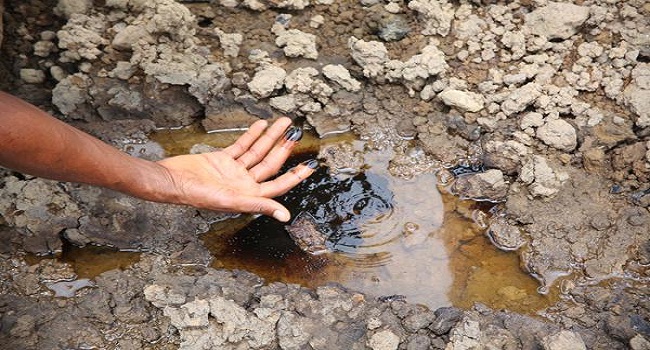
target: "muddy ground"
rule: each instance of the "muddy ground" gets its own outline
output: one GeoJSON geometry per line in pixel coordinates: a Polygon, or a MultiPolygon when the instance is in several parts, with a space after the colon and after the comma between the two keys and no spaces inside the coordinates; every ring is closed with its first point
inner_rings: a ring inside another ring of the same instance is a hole
{"type": "MultiPolygon", "coordinates": [[[[44,180],[3,170],[0,185],[0,344],[7,349],[101,348],[140,349],[365,349],[650,349],[650,4],[641,0],[516,1],[440,0],[385,1],[287,0],[278,1],[66,0],[5,1],[0,85],[10,92],[134,155],[156,160],[164,155],[146,137],[153,129],[202,123],[206,130],[240,128],[255,120],[285,114],[304,121],[322,135],[350,130],[375,149],[396,149],[390,171],[401,178],[432,171],[455,183],[447,188],[457,196],[499,202],[497,214],[490,218],[486,234],[501,249],[518,252],[523,269],[539,280],[541,292],[560,287],[562,298],[535,318],[476,304],[470,311],[451,307],[431,310],[398,298],[367,296],[332,285],[313,290],[281,283],[268,284],[249,272],[206,268],[212,258],[198,237],[224,215],[141,201],[106,190],[44,180]],[[36,261],[31,254],[54,254],[62,250],[63,240],[79,245],[107,245],[122,249],[147,251],[132,267],[105,272],[89,281],[77,279],[70,265],[51,259],[36,261]],[[448,170],[460,166],[474,171],[458,176],[448,170]]],[[[332,166],[354,166],[352,157],[334,157],[332,166]]]]}

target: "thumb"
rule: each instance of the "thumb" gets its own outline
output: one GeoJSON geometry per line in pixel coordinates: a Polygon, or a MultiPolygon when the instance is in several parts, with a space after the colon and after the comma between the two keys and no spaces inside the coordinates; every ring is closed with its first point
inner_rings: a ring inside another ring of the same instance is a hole
{"type": "Polygon", "coordinates": [[[274,200],[264,197],[244,196],[238,197],[239,204],[237,209],[242,212],[259,213],[272,217],[281,222],[285,222],[290,221],[291,215],[287,208],[278,202],[274,200]]]}

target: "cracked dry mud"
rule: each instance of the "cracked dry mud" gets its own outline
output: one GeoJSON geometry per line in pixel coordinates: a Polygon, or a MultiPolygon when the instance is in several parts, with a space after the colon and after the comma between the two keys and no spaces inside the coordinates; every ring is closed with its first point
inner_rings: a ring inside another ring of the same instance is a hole
{"type": "MultiPolygon", "coordinates": [[[[496,349],[650,349],[650,4],[643,0],[515,1],[440,0],[384,1],[379,0],[187,1],[157,0],[4,0],[0,57],[0,86],[133,155],[156,159],[164,156],[161,147],[147,138],[152,129],[201,123],[207,130],[240,128],[259,118],[271,118],[283,114],[302,119],[321,135],[352,131],[373,150],[394,152],[388,169],[396,178],[436,172],[454,196],[499,202],[485,224],[492,243],[519,255],[522,268],[540,281],[540,292],[559,287],[561,299],[534,317],[475,304],[471,309],[445,307],[434,310],[396,298],[378,298],[329,285],[313,289],[282,283],[266,283],[252,273],[205,268],[213,258],[197,236],[226,216],[184,207],[147,203],[105,190],[42,180],[0,169],[0,344],[7,349],[109,348],[130,349],[496,349]],[[70,265],[53,259],[35,260],[27,254],[50,254],[62,250],[61,236],[76,245],[95,244],[148,251],[132,266],[100,273],[90,284],[70,284],[74,297],[56,297],[51,285],[76,279],[70,265]],[[451,169],[479,169],[456,177],[451,169]]],[[[330,157],[330,169],[357,169],[356,157],[330,157]]],[[[504,287],[504,293],[516,299],[518,291],[504,287]]]]}

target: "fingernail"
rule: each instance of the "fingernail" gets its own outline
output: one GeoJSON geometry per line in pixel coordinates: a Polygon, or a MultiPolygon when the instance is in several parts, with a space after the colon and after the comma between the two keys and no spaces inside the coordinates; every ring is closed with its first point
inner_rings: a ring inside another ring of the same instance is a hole
{"type": "Polygon", "coordinates": [[[315,169],[319,167],[320,164],[318,160],[314,159],[310,159],[312,160],[308,160],[301,163],[302,165],[306,166],[311,169],[315,169]]]}
{"type": "Polygon", "coordinates": [[[278,209],[279,210],[275,210],[272,215],[275,219],[282,222],[286,222],[289,221],[291,215],[286,212],[278,209]]]}
{"type": "Polygon", "coordinates": [[[302,137],[303,133],[301,128],[294,126],[293,126],[287,130],[284,135],[284,139],[288,141],[292,141],[294,142],[299,141],[302,137]]]}

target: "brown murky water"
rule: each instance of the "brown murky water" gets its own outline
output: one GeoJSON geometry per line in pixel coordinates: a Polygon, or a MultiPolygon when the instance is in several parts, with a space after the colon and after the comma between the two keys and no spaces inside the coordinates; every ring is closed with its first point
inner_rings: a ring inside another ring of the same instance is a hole
{"type": "MultiPolygon", "coordinates": [[[[469,309],[477,301],[495,309],[507,309],[522,313],[533,314],[556,302],[560,293],[555,287],[546,295],[537,294],[538,282],[520,269],[517,253],[498,251],[484,234],[484,225],[475,219],[480,212],[487,213],[492,205],[459,199],[454,196],[439,194],[435,174],[424,174],[409,180],[392,177],[386,169],[391,154],[366,153],[367,170],[362,174],[342,179],[332,177],[323,166],[310,178],[279,199],[292,211],[292,217],[306,211],[315,218],[327,238],[328,253],[315,256],[301,251],[291,239],[282,224],[263,216],[242,215],[236,218],[216,223],[202,238],[215,257],[212,267],[249,270],[270,281],[280,281],[314,287],[333,281],[375,297],[398,295],[433,308],[452,305],[469,309]]],[[[138,260],[135,253],[70,247],[63,256],[63,260],[72,263],[80,277],[92,277],[111,268],[123,268],[138,260]]],[[[239,133],[204,133],[197,129],[159,131],[152,138],[163,145],[168,155],[185,154],[192,145],[200,143],[223,148],[235,140],[239,133]]],[[[295,151],[296,155],[287,164],[287,168],[314,156],[321,145],[337,142],[353,142],[351,135],[341,135],[323,140],[307,133],[295,151]]]]}
{"type": "MultiPolygon", "coordinates": [[[[330,253],[314,256],[301,251],[290,238],[283,225],[269,218],[246,215],[215,224],[202,238],[215,257],[213,267],[248,270],[260,275],[268,281],[280,281],[313,287],[333,281],[376,297],[402,294],[409,301],[424,304],[432,308],[452,305],[467,308],[477,301],[493,308],[532,314],[554,303],[560,294],[556,288],[546,295],[537,294],[538,282],[520,269],[517,253],[497,250],[483,233],[484,227],[473,219],[479,211],[487,213],[490,206],[439,193],[435,174],[424,174],[409,180],[394,178],[386,169],[391,155],[384,152],[366,153],[366,172],[340,180],[331,176],[324,167],[279,200],[289,208],[294,218],[303,211],[313,216],[326,236],[330,253]]],[[[186,153],[193,144],[200,143],[221,147],[231,144],[238,135],[231,133],[206,134],[194,131],[172,130],[157,133],[154,139],[162,144],[169,155],[186,153]]],[[[286,164],[288,168],[306,159],[313,158],[321,146],[335,142],[353,142],[351,135],[340,135],[323,141],[308,132],[295,151],[296,155],[286,164]]]]}

